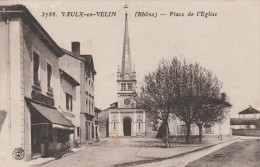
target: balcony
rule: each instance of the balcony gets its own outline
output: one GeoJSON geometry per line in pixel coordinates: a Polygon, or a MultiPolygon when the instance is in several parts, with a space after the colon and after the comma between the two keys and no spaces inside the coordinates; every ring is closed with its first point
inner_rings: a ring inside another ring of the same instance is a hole
{"type": "Polygon", "coordinates": [[[37,80],[34,80],[34,82],[32,86],[34,90],[39,91],[41,91],[41,81],[37,80]]]}
{"type": "Polygon", "coordinates": [[[47,93],[46,91],[47,95],[53,96],[53,88],[49,86],[47,86],[47,93]]]}

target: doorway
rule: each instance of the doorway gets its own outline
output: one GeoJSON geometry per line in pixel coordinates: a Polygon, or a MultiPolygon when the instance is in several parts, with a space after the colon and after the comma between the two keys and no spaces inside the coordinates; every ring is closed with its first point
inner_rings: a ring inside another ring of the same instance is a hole
{"type": "Polygon", "coordinates": [[[123,125],[124,136],[131,136],[131,119],[130,118],[126,118],[125,120],[124,118],[123,125]]]}

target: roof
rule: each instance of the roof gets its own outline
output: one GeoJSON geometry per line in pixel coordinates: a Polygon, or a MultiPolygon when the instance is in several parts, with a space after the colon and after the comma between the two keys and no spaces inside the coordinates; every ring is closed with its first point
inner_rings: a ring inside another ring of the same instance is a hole
{"type": "Polygon", "coordinates": [[[100,113],[101,111],[99,108],[95,107],[94,110],[95,108],[95,112],[100,113]]]}
{"type": "Polygon", "coordinates": [[[6,119],[7,112],[3,110],[0,110],[0,130],[1,132],[1,128],[3,124],[5,119],[6,119]]]}
{"type": "Polygon", "coordinates": [[[81,57],[76,55],[69,51],[63,48],[60,49],[66,54],[81,61],[85,62],[85,59],[81,57]]]}
{"type": "Polygon", "coordinates": [[[58,57],[62,57],[63,55],[63,53],[61,49],[56,43],[45,30],[40,24],[34,17],[26,7],[22,5],[11,5],[9,6],[0,6],[0,21],[5,21],[8,17],[9,19],[16,18],[20,18],[24,19],[24,22],[30,26],[34,30],[40,33],[40,34],[39,38],[46,42],[48,47],[55,52],[58,57]]]}
{"type": "Polygon", "coordinates": [[[74,58],[84,62],[85,64],[86,62],[92,71],[93,71],[94,75],[96,75],[96,72],[94,67],[94,63],[92,55],[79,55],[79,56],[74,54],[74,53],[71,52],[63,48],[60,49],[65,53],[63,54],[66,54],[74,58]]]}
{"type": "Polygon", "coordinates": [[[73,85],[75,86],[79,86],[80,84],[71,76],[63,70],[62,69],[58,69],[60,70],[60,73],[61,77],[62,77],[68,81],[73,85]]]}
{"type": "Polygon", "coordinates": [[[230,121],[230,125],[256,125],[260,120],[255,118],[231,118],[230,121]]]}
{"type": "Polygon", "coordinates": [[[260,111],[259,111],[255,109],[250,105],[248,108],[238,113],[239,114],[260,114],[260,111]]]}
{"type": "Polygon", "coordinates": [[[31,101],[27,103],[31,106],[29,107],[31,107],[38,111],[39,113],[53,124],[67,127],[73,127],[74,129],[74,125],[63,116],[59,111],[54,108],[49,107],[41,105],[37,103],[31,101]]]}
{"type": "Polygon", "coordinates": [[[118,108],[118,102],[115,102],[111,104],[110,105],[109,109],[113,109],[118,108]]]}

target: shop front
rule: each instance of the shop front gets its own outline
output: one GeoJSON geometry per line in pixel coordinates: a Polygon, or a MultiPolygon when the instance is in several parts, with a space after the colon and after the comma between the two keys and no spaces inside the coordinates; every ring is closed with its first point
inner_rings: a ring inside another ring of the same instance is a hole
{"type": "Polygon", "coordinates": [[[70,134],[74,133],[74,125],[63,116],[56,108],[46,105],[43,103],[28,100],[27,105],[30,111],[31,117],[31,141],[32,157],[37,156],[41,156],[45,157],[51,155],[56,152],[70,148],[72,144],[69,139],[70,134]]]}

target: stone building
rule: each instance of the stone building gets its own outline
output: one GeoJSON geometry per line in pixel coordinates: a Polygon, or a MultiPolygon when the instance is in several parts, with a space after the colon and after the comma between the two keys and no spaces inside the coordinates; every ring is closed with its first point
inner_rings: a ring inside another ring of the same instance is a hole
{"type": "Polygon", "coordinates": [[[142,109],[137,106],[134,99],[136,95],[136,73],[134,67],[132,67],[131,55],[130,50],[130,43],[128,31],[128,26],[127,13],[125,16],[125,24],[124,41],[123,48],[122,65],[120,70],[118,67],[117,76],[117,102],[111,104],[109,108],[101,112],[99,117],[100,121],[100,126],[99,124],[100,132],[100,137],[123,136],[143,136],[147,134],[147,132],[152,133],[157,130],[152,129],[154,128],[152,119],[148,118],[146,112],[142,109]]]}
{"type": "Polygon", "coordinates": [[[95,105],[94,86],[94,77],[96,73],[94,66],[93,57],[90,55],[84,55],[80,54],[80,42],[72,42],[72,50],[71,52],[64,49],[61,50],[66,54],[60,59],[60,68],[62,69],[76,80],[80,85],[76,89],[76,99],[79,99],[76,103],[77,108],[75,109],[77,113],[80,113],[80,126],[76,127],[78,131],[78,135],[81,143],[92,142],[95,138],[95,118],[94,120],[95,114],[94,109],[95,105]]]}
{"type": "Polygon", "coordinates": [[[6,116],[2,121],[2,125],[0,135],[0,143],[1,151],[0,155],[10,155],[11,159],[12,151],[16,148],[22,148],[25,153],[25,160],[29,160],[34,156],[43,153],[45,148],[49,145],[50,150],[59,150],[61,146],[60,143],[65,141],[70,133],[74,132],[74,125],[63,116],[58,110],[60,102],[60,82],[59,59],[64,53],[60,48],[39,23],[32,15],[27,8],[21,5],[14,5],[12,6],[0,6],[0,73],[1,77],[0,96],[0,110],[5,112],[6,116]]]}
{"type": "Polygon", "coordinates": [[[80,100],[78,95],[77,97],[77,90],[79,89],[79,85],[80,85],[74,78],[64,71],[65,70],[60,69],[60,104],[58,109],[62,115],[66,117],[75,127],[74,131],[75,132],[70,134],[70,142],[72,143],[76,141],[78,142],[76,143],[80,143],[80,100]]]}
{"type": "MultiPolygon", "coordinates": [[[[212,125],[203,126],[202,129],[202,134],[208,136],[226,136],[231,135],[230,118],[230,113],[228,113],[227,117],[220,123],[216,123],[212,125]]],[[[186,135],[186,126],[184,122],[182,121],[177,117],[173,115],[171,115],[168,122],[169,126],[170,135],[173,136],[181,136],[186,135]]],[[[191,135],[199,135],[199,129],[197,125],[195,124],[191,124],[191,135]]]]}

